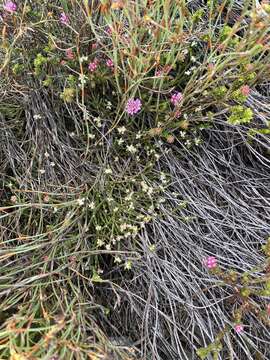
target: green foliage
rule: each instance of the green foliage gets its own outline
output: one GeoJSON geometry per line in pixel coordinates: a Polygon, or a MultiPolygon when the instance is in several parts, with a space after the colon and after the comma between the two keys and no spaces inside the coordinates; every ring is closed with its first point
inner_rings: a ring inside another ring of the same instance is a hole
{"type": "Polygon", "coordinates": [[[219,354],[223,347],[221,343],[218,341],[211,344],[204,348],[199,348],[196,352],[200,359],[202,360],[206,359],[209,355],[212,355],[213,359],[213,360],[217,360],[219,355],[219,354]]]}
{"type": "Polygon", "coordinates": [[[224,98],[226,95],[228,91],[227,87],[224,85],[217,87],[213,89],[213,94],[216,98],[220,99],[224,99],[224,98]]]}
{"type": "Polygon", "coordinates": [[[66,87],[60,96],[64,101],[69,103],[73,101],[76,93],[76,90],[74,88],[70,88],[66,87]]]}
{"type": "Polygon", "coordinates": [[[34,67],[35,75],[37,76],[41,74],[44,66],[48,62],[48,58],[43,56],[41,53],[38,53],[35,59],[34,60],[34,67]]]}
{"type": "Polygon", "coordinates": [[[235,105],[237,106],[232,106],[230,110],[231,114],[228,119],[228,123],[235,125],[249,124],[251,121],[253,117],[253,113],[251,109],[247,107],[239,105],[235,105]]]}

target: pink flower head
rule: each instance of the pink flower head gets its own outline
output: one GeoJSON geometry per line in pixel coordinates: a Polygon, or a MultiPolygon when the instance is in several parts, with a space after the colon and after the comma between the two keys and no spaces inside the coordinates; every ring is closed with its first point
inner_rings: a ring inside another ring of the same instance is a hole
{"type": "Polygon", "coordinates": [[[94,60],[94,61],[89,63],[88,68],[90,71],[90,72],[94,72],[97,68],[98,64],[96,60],[94,60]]]}
{"type": "Polygon", "coordinates": [[[111,35],[112,34],[112,30],[111,27],[108,26],[105,31],[108,35],[111,35]]]}
{"type": "Polygon", "coordinates": [[[179,110],[178,109],[175,113],[175,117],[178,118],[181,116],[181,111],[179,110]]]}
{"type": "Polygon", "coordinates": [[[238,324],[236,325],[235,325],[234,329],[236,332],[236,333],[240,334],[244,329],[243,325],[242,324],[238,324]]]}
{"type": "Polygon", "coordinates": [[[163,75],[163,70],[161,69],[155,71],[155,76],[159,77],[163,75]]]}
{"type": "Polygon", "coordinates": [[[59,19],[60,23],[65,24],[63,25],[68,25],[69,21],[69,19],[68,15],[64,12],[63,11],[60,15],[59,19]]]}
{"type": "Polygon", "coordinates": [[[114,67],[114,64],[112,60],[110,59],[109,58],[106,62],[107,67],[112,68],[114,67]]]}
{"type": "Polygon", "coordinates": [[[247,96],[249,95],[250,91],[250,89],[248,85],[243,85],[245,86],[242,86],[240,90],[241,90],[242,95],[247,96]]]}
{"type": "Polygon", "coordinates": [[[214,269],[217,265],[217,259],[215,257],[211,256],[209,257],[208,258],[204,260],[204,265],[209,269],[214,269]]]}
{"type": "Polygon", "coordinates": [[[175,106],[179,105],[183,98],[183,96],[181,92],[178,92],[174,93],[171,97],[171,103],[175,106]]]}
{"type": "Polygon", "coordinates": [[[267,310],[266,310],[269,317],[270,315],[270,304],[267,305],[267,310]]]}
{"type": "Polygon", "coordinates": [[[132,98],[128,100],[126,106],[126,111],[129,115],[133,115],[139,112],[141,109],[142,104],[140,99],[134,99],[132,98]]]}
{"type": "Polygon", "coordinates": [[[15,4],[13,1],[6,1],[3,7],[5,11],[10,12],[8,13],[12,13],[16,12],[17,8],[16,2],[15,4]]]}
{"type": "Polygon", "coordinates": [[[72,50],[73,49],[67,49],[66,52],[66,57],[71,60],[74,59],[74,54],[72,50]]]}
{"type": "Polygon", "coordinates": [[[92,44],[92,48],[93,50],[97,49],[98,45],[98,43],[96,42],[92,44]]]}

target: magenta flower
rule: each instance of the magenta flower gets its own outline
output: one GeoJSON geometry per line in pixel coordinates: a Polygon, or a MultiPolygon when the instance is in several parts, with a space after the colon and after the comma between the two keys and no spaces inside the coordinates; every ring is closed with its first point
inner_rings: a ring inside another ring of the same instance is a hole
{"type": "Polygon", "coordinates": [[[94,72],[97,68],[98,64],[96,60],[94,60],[94,61],[89,63],[88,68],[90,71],[90,72],[94,72]]]}
{"type": "Polygon", "coordinates": [[[109,58],[106,62],[107,67],[112,68],[114,67],[114,64],[112,60],[110,59],[109,58]]]}
{"type": "Polygon", "coordinates": [[[3,9],[6,11],[12,13],[16,12],[17,8],[16,2],[15,4],[13,1],[8,1],[4,3],[3,9]]]}
{"type": "Polygon", "coordinates": [[[64,12],[63,11],[60,15],[59,20],[61,24],[68,25],[69,21],[69,19],[68,15],[64,12]]]}
{"type": "Polygon", "coordinates": [[[178,92],[174,93],[171,97],[171,103],[175,106],[179,105],[183,98],[183,96],[181,92],[178,92]]]}
{"type": "Polygon", "coordinates": [[[270,304],[268,304],[267,307],[267,313],[269,317],[270,315],[270,304]]]}
{"type": "Polygon", "coordinates": [[[208,258],[204,260],[204,265],[209,269],[215,269],[213,268],[217,267],[217,259],[215,257],[212,256],[208,257],[208,258]]]}
{"type": "Polygon", "coordinates": [[[240,333],[244,330],[244,328],[242,324],[239,324],[235,325],[234,330],[237,331],[235,332],[239,334],[240,333]]]}
{"type": "Polygon", "coordinates": [[[125,110],[129,115],[133,115],[139,112],[141,109],[142,104],[140,99],[134,99],[132,98],[127,101],[127,102],[125,110]]]}

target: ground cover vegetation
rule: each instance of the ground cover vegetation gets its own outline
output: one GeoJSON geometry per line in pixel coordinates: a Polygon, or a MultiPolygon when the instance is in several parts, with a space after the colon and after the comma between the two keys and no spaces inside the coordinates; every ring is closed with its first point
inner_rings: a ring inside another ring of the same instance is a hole
{"type": "Polygon", "coordinates": [[[270,359],[270,227],[269,222],[270,177],[269,173],[270,93],[270,5],[268,1],[241,0],[101,0],[7,1],[1,2],[0,95],[0,235],[0,358],[13,360],[102,359],[158,359],[162,360],[211,359],[270,359]]]}

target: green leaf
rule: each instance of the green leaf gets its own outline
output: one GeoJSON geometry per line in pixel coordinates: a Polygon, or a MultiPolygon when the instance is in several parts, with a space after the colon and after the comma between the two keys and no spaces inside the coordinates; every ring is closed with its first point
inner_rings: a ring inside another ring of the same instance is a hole
{"type": "Polygon", "coordinates": [[[204,348],[199,348],[196,352],[196,353],[200,358],[200,359],[204,360],[208,356],[210,351],[208,347],[204,348]]]}

